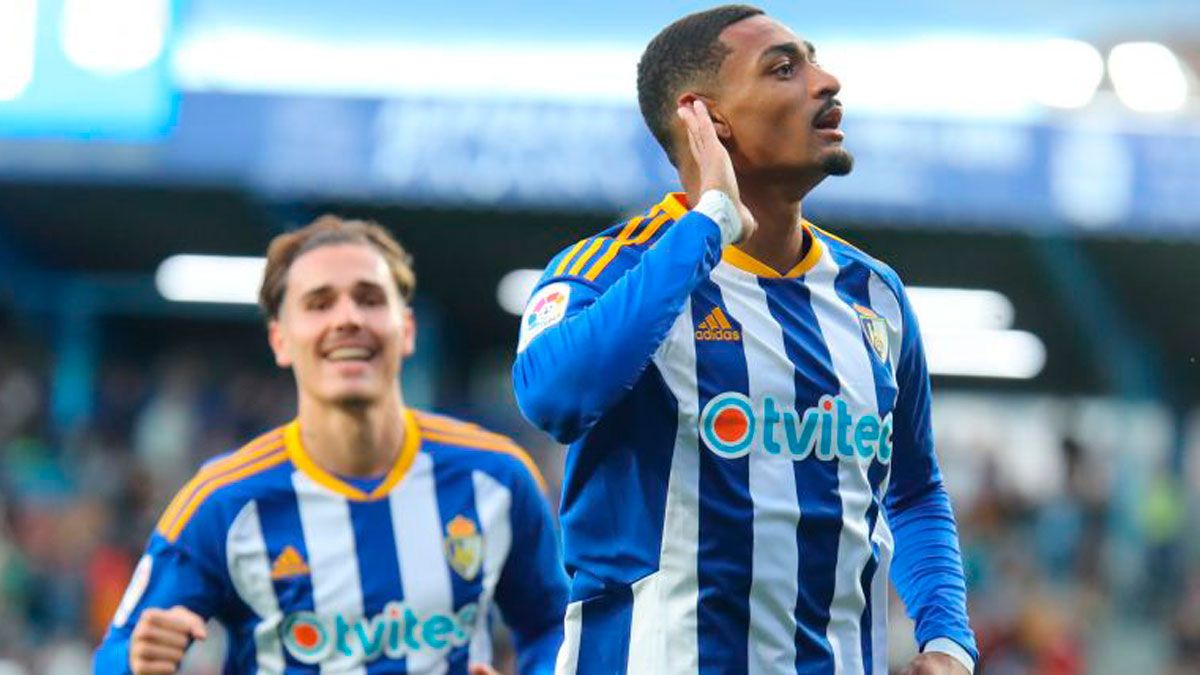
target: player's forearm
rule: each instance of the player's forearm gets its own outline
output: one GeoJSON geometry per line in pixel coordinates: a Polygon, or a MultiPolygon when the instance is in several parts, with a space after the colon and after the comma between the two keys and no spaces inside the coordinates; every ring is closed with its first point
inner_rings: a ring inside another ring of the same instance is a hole
{"type": "Polygon", "coordinates": [[[967,617],[965,583],[955,521],[949,499],[940,481],[934,481],[918,494],[904,501],[902,507],[889,506],[888,513],[896,544],[891,576],[898,592],[914,622],[917,642],[922,646],[937,638],[949,638],[962,647],[973,659],[977,658],[977,650],[967,617]]]}
{"type": "Polygon", "coordinates": [[[674,323],[689,295],[719,261],[723,235],[715,222],[706,215],[693,211],[676,223],[636,265],[592,302],[535,338],[515,360],[513,377],[518,404],[528,419],[563,443],[573,442],[632,387],[674,323]]]}

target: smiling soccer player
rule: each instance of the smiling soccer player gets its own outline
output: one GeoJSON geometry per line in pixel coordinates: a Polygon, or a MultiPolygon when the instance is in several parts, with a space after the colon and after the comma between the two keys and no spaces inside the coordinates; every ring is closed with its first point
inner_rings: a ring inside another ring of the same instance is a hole
{"type": "Polygon", "coordinates": [[[549,674],[561,639],[567,589],[541,476],[527,455],[510,440],[476,426],[406,407],[399,382],[400,366],[414,350],[415,322],[409,306],[415,281],[407,253],[377,224],[326,217],[272,241],[260,296],[277,365],[293,370],[300,404],[296,419],[205,465],[166,508],[95,659],[96,673],[174,673],[191,640],[205,638],[205,622],[214,616],[230,630],[226,673],[465,673],[492,674],[489,610],[494,600],[514,634],[521,673],[549,674]]]}

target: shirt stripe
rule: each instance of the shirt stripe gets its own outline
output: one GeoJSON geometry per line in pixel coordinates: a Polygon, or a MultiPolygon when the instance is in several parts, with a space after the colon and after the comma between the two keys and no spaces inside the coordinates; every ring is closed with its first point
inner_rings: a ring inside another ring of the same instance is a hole
{"type": "Polygon", "coordinates": [[[699,442],[697,430],[699,407],[696,379],[696,355],[692,303],[688,299],[663,344],[653,356],[654,363],[677,400],[677,421],[665,505],[659,569],[652,584],[634,595],[633,630],[640,630],[653,615],[655,637],[651,640],[631,639],[628,673],[651,672],[673,675],[695,674],[699,667],[699,639],[696,615],[698,597],[697,566],[699,527],[696,515],[699,509],[699,442]]]}
{"type": "MultiPolygon", "coordinates": [[[[754,503],[750,492],[748,456],[729,458],[718,456],[702,439],[699,466],[699,543],[697,572],[699,595],[697,610],[700,668],[701,673],[740,672],[747,670],[752,569],[754,503]]],[[[696,374],[699,409],[703,410],[709,401],[722,393],[732,391],[747,394],[747,366],[741,344],[730,341],[696,341],[696,374]]],[[[703,322],[708,308],[724,305],[720,289],[710,280],[706,280],[692,293],[692,324],[703,322]]]]}
{"type": "MultiPolygon", "coordinates": [[[[362,617],[364,613],[362,590],[358,561],[348,554],[356,550],[349,506],[346,498],[316,483],[305,473],[297,471],[293,475],[293,485],[297,497],[304,538],[308,547],[314,610],[319,615],[330,616],[340,614],[348,618],[362,617]]],[[[329,659],[320,664],[321,674],[365,675],[366,671],[359,658],[346,656],[334,648],[329,659]]]]}
{"type": "MultiPolygon", "coordinates": [[[[839,491],[842,503],[842,526],[838,544],[837,571],[827,636],[833,650],[835,673],[863,673],[861,619],[866,603],[860,577],[871,551],[870,536],[866,513],[872,501],[872,494],[865,464],[854,459],[838,461],[839,491]]],[[[874,378],[868,355],[865,350],[857,315],[839,296],[835,288],[839,268],[832,255],[826,255],[807,276],[813,296],[813,309],[829,349],[831,360],[839,381],[840,398],[846,400],[854,417],[876,413],[878,409],[874,387],[874,378]]]]}
{"type": "MultiPolygon", "coordinates": [[[[794,607],[798,584],[795,572],[798,564],[796,533],[800,517],[792,461],[786,450],[781,454],[769,454],[757,448],[749,454],[749,486],[754,502],[753,539],[753,573],[750,592],[749,672],[767,674],[785,672],[794,666],[796,658],[794,607]]],[[[770,395],[784,411],[795,407],[794,384],[781,327],[770,314],[765,292],[753,276],[730,266],[720,266],[711,277],[719,284],[730,315],[741,325],[748,377],[748,395],[752,401],[760,402],[770,395]]],[[[725,328],[731,327],[719,308],[714,311],[725,328]]]]}
{"type": "MultiPolygon", "coordinates": [[[[389,497],[391,521],[394,532],[394,550],[402,571],[403,596],[408,607],[420,616],[428,616],[433,612],[443,612],[454,603],[449,572],[443,552],[443,530],[432,463],[429,455],[422,453],[417,458],[407,478],[389,497]]],[[[447,672],[444,656],[448,649],[440,651],[424,648],[415,653],[409,652],[407,662],[410,671],[423,673],[438,674],[447,672]]]]}
{"type": "Polygon", "coordinates": [[[270,562],[256,501],[250,501],[243,507],[230,526],[226,539],[226,563],[234,590],[243,601],[259,618],[253,629],[256,665],[261,675],[280,674],[284,672],[285,664],[282,645],[278,631],[283,618],[272,583],[270,562]]]}

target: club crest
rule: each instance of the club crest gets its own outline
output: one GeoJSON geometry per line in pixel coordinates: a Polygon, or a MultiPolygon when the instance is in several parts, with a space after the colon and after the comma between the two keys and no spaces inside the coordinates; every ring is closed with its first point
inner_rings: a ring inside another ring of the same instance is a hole
{"type": "Polygon", "coordinates": [[[889,339],[888,324],[885,318],[879,315],[869,308],[854,303],[853,307],[859,316],[859,321],[866,339],[872,350],[881,362],[887,362],[889,351],[889,339]]]}
{"type": "Polygon", "coordinates": [[[475,579],[481,568],[483,556],[483,539],[474,521],[460,514],[454,517],[446,526],[446,536],[444,542],[444,548],[448,563],[455,572],[466,581],[471,581],[475,579]]]}

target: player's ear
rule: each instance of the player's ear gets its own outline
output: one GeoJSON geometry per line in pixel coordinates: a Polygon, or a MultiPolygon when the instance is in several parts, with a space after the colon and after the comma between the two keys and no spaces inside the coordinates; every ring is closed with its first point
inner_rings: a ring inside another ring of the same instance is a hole
{"type": "Polygon", "coordinates": [[[290,353],[290,347],[278,319],[271,319],[268,324],[268,340],[275,357],[276,364],[282,368],[287,368],[292,366],[292,357],[290,353]]]}
{"type": "Polygon", "coordinates": [[[727,120],[720,111],[718,103],[709,96],[689,91],[681,94],[676,101],[676,107],[691,107],[696,100],[701,100],[708,110],[718,138],[725,140],[732,138],[732,130],[727,120]]]}

